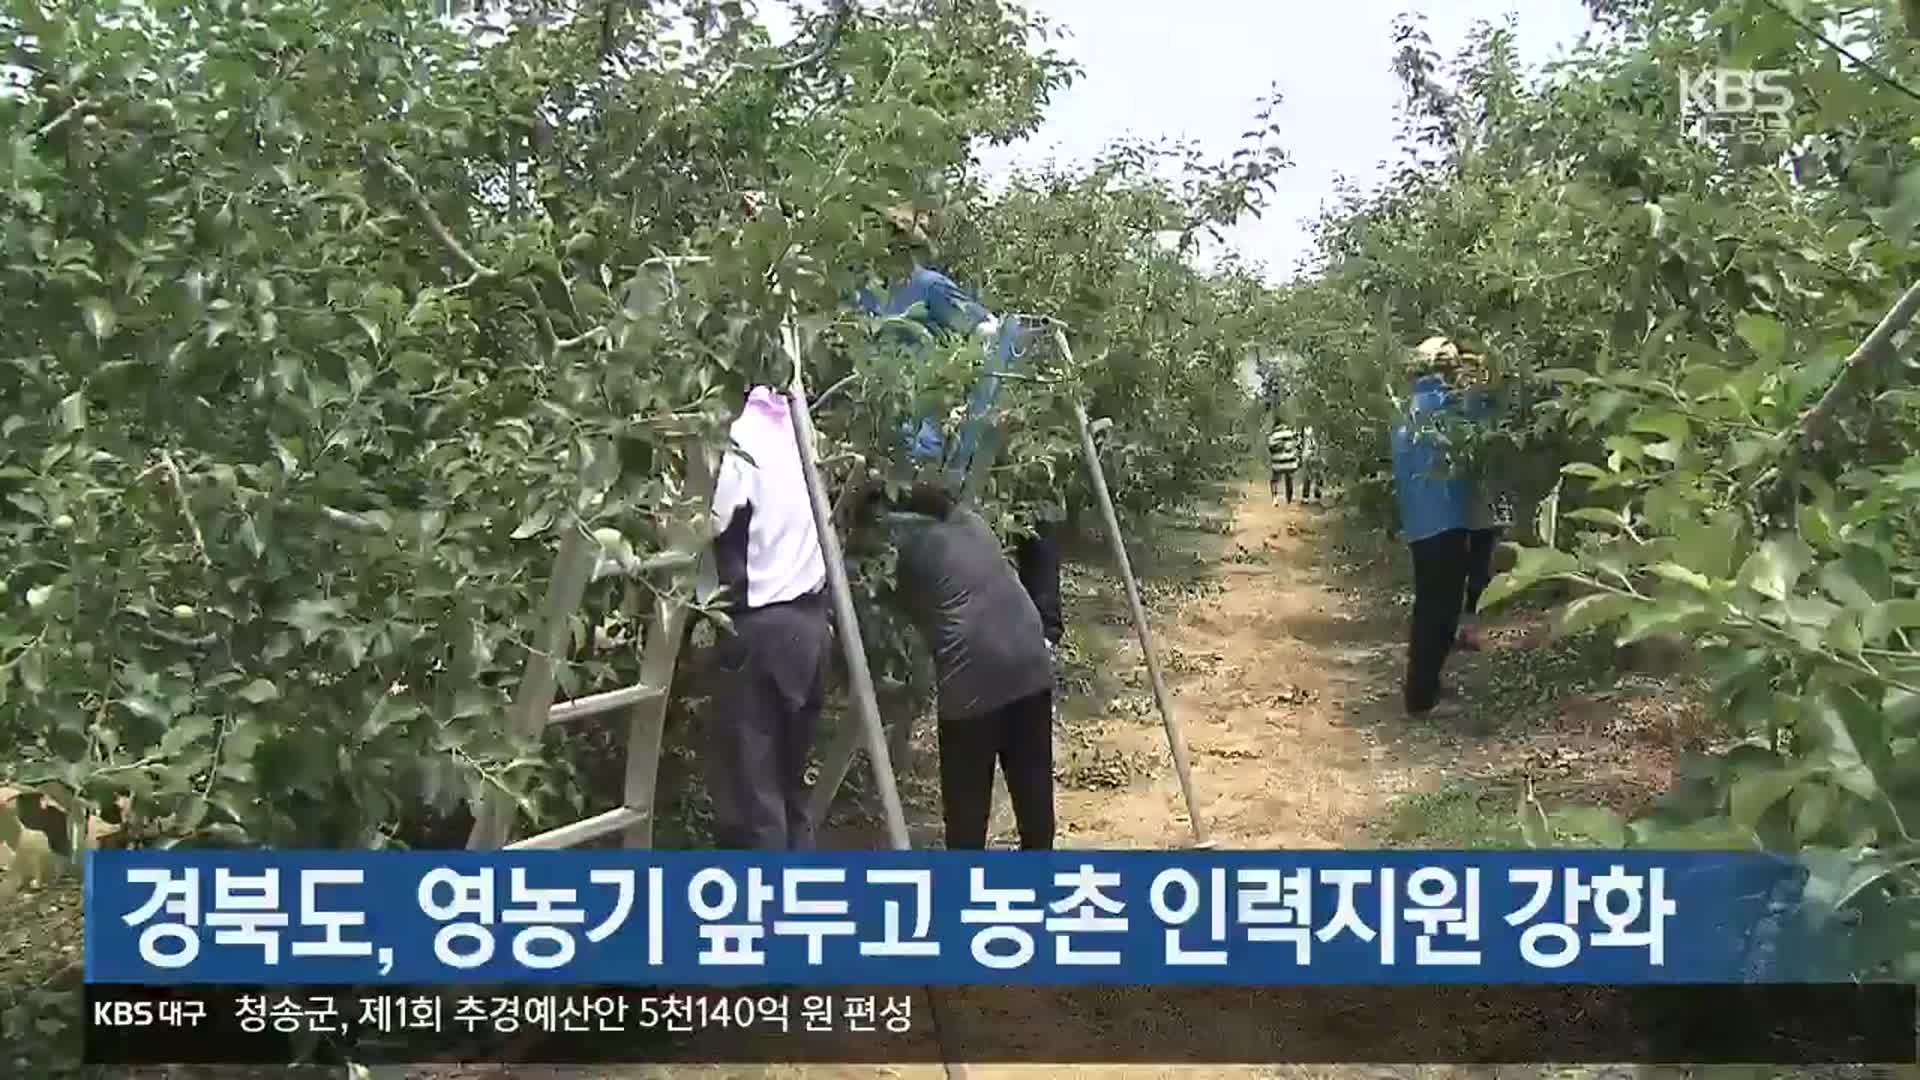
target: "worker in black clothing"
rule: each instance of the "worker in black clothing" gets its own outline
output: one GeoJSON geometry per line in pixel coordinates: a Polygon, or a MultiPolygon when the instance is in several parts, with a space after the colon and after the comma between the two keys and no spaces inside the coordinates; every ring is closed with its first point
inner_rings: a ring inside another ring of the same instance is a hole
{"type": "Polygon", "coordinates": [[[948,850],[976,850],[985,848],[996,762],[1003,773],[1024,849],[1051,849],[1054,843],[1053,728],[1053,672],[1041,616],[1006,557],[992,529],[973,511],[957,506],[951,494],[937,484],[917,485],[898,507],[921,517],[896,527],[898,592],[909,616],[928,646],[935,667],[942,804],[948,850]]]}

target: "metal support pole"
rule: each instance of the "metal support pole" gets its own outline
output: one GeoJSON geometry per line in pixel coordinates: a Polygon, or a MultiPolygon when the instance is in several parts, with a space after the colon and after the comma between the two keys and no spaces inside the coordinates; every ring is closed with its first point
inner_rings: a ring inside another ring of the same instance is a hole
{"type": "MultiPolygon", "coordinates": [[[[1083,455],[1089,470],[1105,528],[1124,583],[1132,617],[1148,670],[1154,696],[1166,730],[1171,754],[1187,808],[1196,849],[1213,847],[1195,794],[1186,744],[1171,705],[1142,601],[1095,444],[1084,405],[1076,401],[1073,408],[1083,455]]],[[[1071,352],[1063,331],[1056,329],[1055,340],[1062,359],[1071,365],[1071,352]]]]}
{"type": "Polygon", "coordinates": [[[816,435],[806,395],[798,336],[790,321],[783,326],[783,344],[794,369],[791,381],[791,414],[828,579],[838,631],[863,732],[865,744],[882,801],[891,848],[905,851],[911,847],[872,679],[846,573],[843,556],[819,468],[816,435]]]}
{"type": "MultiPolygon", "coordinates": [[[[783,346],[793,366],[791,385],[792,419],[826,568],[837,623],[867,749],[887,821],[890,846],[897,851],[912,849],[894,774],[887,735],[882,725],[877,699],[839,543],[818,462],[816,435],[805,391],[799,338],[791,320],[782,325],[783,346]]],[[[926,991],[936,1041],[945,1056],[939,1001],[931,986],[926,991]]],[[[966,1080],[966,1066],[952,1062],[942,1062],[948,1080],[966,1080]]]]}

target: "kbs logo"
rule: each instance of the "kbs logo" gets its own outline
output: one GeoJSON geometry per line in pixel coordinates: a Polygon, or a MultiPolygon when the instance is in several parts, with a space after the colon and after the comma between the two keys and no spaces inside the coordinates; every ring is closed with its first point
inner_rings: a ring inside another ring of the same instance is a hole
{"type": "Polygon", "coordinates": [[[93,1003],[93,1022],[95,1026],[108,1027],[153,1026],[157,1020],[152,1002],[118,1000],[114,1001],[97,1001],[93,1003]]]}
{"type": "Polygon", "coordinates": [[[1681,110],[1683,115],[1694,116],[1705,114],[1733,115],[1766,114],[1782,117],[1791,110],[1795,101],[1794,95],[1786,87],[1788,72],[1777,69],[1756,70],[1727,68],[1713,68],[1695,72],[1683,70],[1679,77],[1681,110]]]}

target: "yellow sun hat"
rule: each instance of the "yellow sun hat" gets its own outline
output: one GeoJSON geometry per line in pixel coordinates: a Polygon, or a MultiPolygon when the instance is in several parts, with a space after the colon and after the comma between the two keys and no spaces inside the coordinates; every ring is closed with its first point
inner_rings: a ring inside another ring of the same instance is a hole
{"type": "Polygon", "coordinates": [[[900,203],[890,206],[877,206],[870,207],[900,236],[917,245],[925,245],[928,241],[929,213],[909,203],[900,203]]]}
{"type": "Polygon", "coordinates": [[[1486,358],[1481,354],[1465,352],[1452,340],[1439,334],[1426,339],[1414,348],[1407,364],[1407,374],[1412,377],[1433,374],[1451,377],[1457,376],[1468,381],[1477,381],[1487,376],[1486,358]]]}
{"type": "Polygon", "coordinates": [[[1426,339],[1414,348],[1407,361],[1407,373],[1412,376],[1431,374],[1448,374],[1457,368],[1460,360],[1460,350],[1451,340],[1443,336],[1435,335],[1426,339]]]}

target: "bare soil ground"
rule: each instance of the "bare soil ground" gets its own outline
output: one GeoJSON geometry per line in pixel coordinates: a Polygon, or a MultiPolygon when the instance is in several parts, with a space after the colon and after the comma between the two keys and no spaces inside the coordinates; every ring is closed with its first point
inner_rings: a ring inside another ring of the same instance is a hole
{"type": "MultiPolygon", "coordinates": [[[[1540,615],[1519,614],[1491,622],[1492,648],[1451,661],[1449,677],[1459,700],[1495,721],[1485,736],[1405,719],[1398,706],[1405,617],[1404,548],[1344,532],[1338,514],[1315,506],[1272,506],[1263,486],[1250,484],[1225,509],[1158,531],[1155,551],[1135,550],[1170,691],[1190,749],[1201,812],[1221,848],[1441,847],[1514,846],[1517,794],[1529,780],[1544,800],[1598,800],[1631,811],[1668,785],[1676,751],[1696,740],[1700,727],[1697,697],[1684,680],[1632,676],[1592,648],[1552,641],[1540,615]]],[[[1062,847],[1167,849],[1191,844],[1191,827],[1117,577],[1096,550],[1068,570],[1065,694],[1055,737],[1062,847]]],[[[942,1027],[948,1045],[1006,1045],[1011,1033],[1071,1031],[1086,1039],[1130,1037],[1139,1019],[1122,1009],[1066,1008],[1044,988],[943,995],[942,1027]]],[[[1570,1070],[1412,1067],[971,1066],[969,1080],[1054,1077],[1311,1078],[1567,1076],[1570,1070]]],[[[430,1069],[407,1072],[436,1080],[486,1076],[552,1080],[640,1080],[645,1077],[817,1080],[938,1077],[940,1065],[887,1067],[763,1066],[430,1069]]],[[[939,843],[933,733],[923,724],[901,778],[917,846],[939,843]]],[[[836,813],[833,844],[872,843],[872,802],[851,785],[836,813]]],[[[0,953],[28,951],[39,932],[19,924],[0,937],[0,953]]],[[[1161,1016],[1158,1022],[1204,1030],[1219,1016],[1161,1016]]],[[[1013,831],[1003,792],[996,805],[996,836],[1006,843],[1013,831]]],[[[1583,1069],[1579,1075],[1631,1075],[1627,1069],[1583,1069]]]]}
{"type": "MultiPolygon", "coordinates": [[[[1454,660],[1449,673],[1461,700],[1498,720],[1484,737],[1405,720],[1398,703],[1406,602],[1403,549],[1343,533],[1336,514],[1314,506],[1273,506],[1263,487],[1250,483],[1225,510],[1157,530],[1155,551],[1135,551],[1167,683],[1190,750],[1201,813],[1221,849],[1517,846],[1517,793],[1530,778],[1543,798],[1597,800],[1628,810],[1643,804],[1669,783],[1675,747],[1689,742],[1699,714],[1685,684],[1620,675],[1602,658],[1550,640],[1538,613],[1492,621],[1493,648],[1454,660]]],[[[1063,847],[1165,849],[1191,845],[1191,827],[1118,576],[1096,548],[1068,572],[1065,695],[1056,734],[1057,807],[1063,847]]],[[[1138,1036],[1139,1015],[1122,1006],[1070,1009],[1044,987],[942,995],[941,1023],[947,1048],[990,1046],[1006,1053],[1020,1039],[1118,1040],[1138,1036]]],[[[1631,1068],[972,1065],[968,1080],[1056,1077],[1321,1080],[1632,1076],[1631,1068]]],[[[716,1067],[501,1071],[517,1080],[640,1080],[654,1077],[855,1080],[940,1078],[940,1065],[716,1067]]],[[[923,725],[901,782],[917,845],[939,843],[933,732],[923,725]]],[[[835,839],[850,845],[872,842],[870,803],[843,797],[835,839]]],[[[1205,1032],[1228,1020],[1225,1014],[1156,1016],[1157,1022],[1205,1032]]],[[[1011,847],[1014,827],[1003,791],[996,801],[995,840],[1011,847]]]]}

